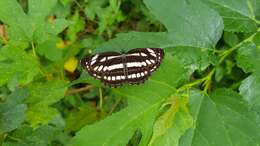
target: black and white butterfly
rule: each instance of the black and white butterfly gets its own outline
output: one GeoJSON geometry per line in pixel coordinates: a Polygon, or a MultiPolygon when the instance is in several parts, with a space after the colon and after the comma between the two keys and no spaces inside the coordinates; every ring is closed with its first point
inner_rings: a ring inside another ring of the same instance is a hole
{"type": "Polygon", "coordinates": [[[126,53],[121,54],[117,52],[105,52],[96,54],[89,57],[83,58],[81,61],[81,65],[86,69],[89,74],[98,79],[102,81],[105,85],[109,85],[111,87],[116,87],[121,85],[124,83],[135,84],[139,84],[145,82],[151,74],[153,72],[159,67],[162,60],[164,56],[164,51],[160,48],[136,48],[131,50],[126,53]]]}

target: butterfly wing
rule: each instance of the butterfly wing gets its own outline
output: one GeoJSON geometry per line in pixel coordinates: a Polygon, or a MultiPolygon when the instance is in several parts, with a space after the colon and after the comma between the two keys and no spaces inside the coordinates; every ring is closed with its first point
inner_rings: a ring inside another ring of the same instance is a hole
{"type": "Polygon", "coordinates": [[[161,61],[164,57],[164,53],[162,49],[158,48],[137,48],[127,52],[126,54],[122,54],[115,52],[107,52],[96,54],[81,60],[81,65],[87,70],[89,74],[98,79],[99,79],[106,84],[110,86],[115,87],[122,85],[125,81],[131,84],[138,84],[142,83],[147,80],[151,73],[155,71],[160,65],[161,61]]]}
{"type": "Polygon", "coordinates": [[[81,65],[87,70],[89,74],[98,79],[99,79],[107,85],[114,87],[120,86],[125,81],[125,77],[124,68],[122,57],[120,53],[114,52],[106,52],[102,53],[96,54],[86,58],[83,58],[81,61],[81,65]]]}
{"type": "Polygon", "coordinates": [[[160,65],[162,58],[163,60],[164,54],[163,49],[157,48],[136,48],[138,49],[134,49],[127,52],[126,57],[126,66],[128,75],[127,78],[127,82],[131,84],[138,84],[142,83],[146,80],[147,80],[151,73],[155,71],[160,65]]]}

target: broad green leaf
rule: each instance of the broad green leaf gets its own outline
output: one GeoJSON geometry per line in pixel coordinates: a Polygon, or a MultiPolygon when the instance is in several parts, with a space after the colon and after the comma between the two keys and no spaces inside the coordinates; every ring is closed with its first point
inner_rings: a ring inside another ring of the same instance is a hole
{"type": "Polygon", "coordinates": [[[125,34],[120,34],[114,39],[105,43],[96,50],[97,52],[104,51],[116,51],[120,52],[129,50],[133,48],[148,47],[157,47],[164,48],[168,47],[185,46],[200,48],[213,48],[217,42],[220,38],[223,30],[223,26],[221,17],[214,11],[209,8],[202,3],[198,1],[169,0],[162,1],[152,0],[148,0],[144,2],[150,10],[167,28],[168,32],[132,32],[125,34]]]}
{"type": "Polygon", "coordinates": [[[7,97],[6,101],[2,102],[0,102],[0,133],[8,132],[17,128],[25,119],[25,112],[27,108],[27,106],[21,102],[25,99],[27,95],[25,91],[20,89],[21,90],[17,90],[7,97]]]}
{"type": "Polygon", "coordinates": [[[190,107],[194,120],[194,124],[193,128],[188,131],[182,138],[180,142],[180,146],[209,146],[219,146],[221,145],[230,146],[234,145],[239,146],[256,146],[260,144],[260,135],[258,131],[260,130],[260,121],[259,116],[254,111],[250,110],[249,105],[242,98],[239,94],[229,89],[218,89],[208,96],[204,96],[197,91],[192,91],[190,95],[190,107]]]}
{"type": "Polygon", "coordinates": [[[33,79],[39,72],[40,71],[38,62],[32,55],[27,53],[23,50],[14,46],[8,45],[7,45],[0,50],[0,56],[1,56],[5,57],[0,61],[0,71],[1,69],[0,76],[0,85],[3,85],[9,82],[14,82],[13,79],[18,85],[21,84],[26,84],[32,81],[33,79]]]}
{"type": "Polygon", "coordinates": [[[26,15],[23,10],[17,2],[16,0],[3,0],[1,1],[0,2],[0,20],[1,20],[9,25],[15,26],[19,26],[19,23],[24,23],[25,18],[26,20],[26,15]]]}
{"type": "MultiPolygon", "coordinates": [[[[122,52],[122,51],[126,51],[135,48],[140,48],[151,47],[155,48],[157,47],[162,48],[171,47],[173,40],[172,41],[168,34],[169,33],[159,32],[131,32],[127,33],[121,33],[116,36],[116,38],[109,41],[103,44],[95,50],[96,52],[109,51],[107,50],[122,52]]],[[[180,42],[175,42],[178,43],[180,42]]]]}
{"type": "Polygon", "coordinates": [[[161,103],[168,97],[175,92],[175,87],[181,83],[186,79],[185,72],[182,66],[178,62],[178,61],[170,56],[167,56],[164,60],[159,70],[152,75],[151,79],[147,81],[144,85],[136,86],[125,86],[121,88],[112,90],[117,94],[121,96],[127,97],[128,101],[128,107],[97,123],[89,126],[82,128],[72,140],[71,144],[76,146],[81,145],[111,146],[112,145],[126,145],[135,132],[136,130],[140,130],[142,134],[142,138],[140,144],[142,146],[144,146],[148,144],[150,137],[152,133],[152,126],[155,119],[158,113],[161,103]],[[182,76],[178,75],[182,74],[182,76]]]}
{"type": "Polygon", "coordinates": [[[66,82],[59,80],[55,80],[57,81],[50,81],[46,83],[36,83],[38,82],[33,83],[28,86],[28,92],[29,96],[26,101],[28,103],[29,107],[27,113],[27,119],[32,126],[37,126],[37,124],[39,124],[43,123],[43,124],[47,123],[55,117],[59,115],[57,109],[50,107],[53,104],[57,102],[63,98],[66,90],[67,89],[66,84],[66,82]]]}
{"type": "Polygon", "coordinates": [[[213,10],[209,8],[199,1],[197,0],[192,0],[188,1],[184,0],[166,0],[162,1],[154,0],[144,0],[145,4],[150,10],[165,26],[168,31],[171,35],[171,39],[175,42],[182,42],[188,45],[191,44],[195,47],[198,46],[202,46],[210,48],[213,48],[221,36],[223,28],[222,20],[220,16],[213,10]]]}
{"type": "Polygon", "coordinates": [[[253,0],[202,0],[206,3],[211,7],[215,9],[222,17],[224,21],[225,29],[226,31],[239,32],[252,32],[256,31],[257,27],[255,17],[255,9],[256,5],[253,0]]]}
{"type": "Polygon", "coordinates": [[[255,44],[250,42],[243,45],[238,49],[238,53],[236,57],[237,62],[238,66],[242,68],[245,72],[253,72],[257,70],[259,70],[260,66],[260,50],[255,44]]]}
{"type": "Polygon", "coordinates": [[[260,98],[260,72],[255,72],[244,80],[241,85],[239,89],[240,93],[246,101],[248,101],[251,107],[257,111],[260,115],[260,98]]]}

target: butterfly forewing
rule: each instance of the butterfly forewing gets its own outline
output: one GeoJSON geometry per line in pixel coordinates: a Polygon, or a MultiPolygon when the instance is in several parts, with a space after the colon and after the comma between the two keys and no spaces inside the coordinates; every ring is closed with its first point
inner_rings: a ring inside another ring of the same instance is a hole
{"type": "Polygon", "coordinates": [[[81,63],[88,72],[89,74],[102,81],[109,86],[116,87],[121,85],[125,82],[132,84],[137,84],[142,83],[147,80],[151,73],[156,70],[159,66],[163,57],[164,57],[164,53],[162,49],[158,48],[137,48],[129,51],[125,54],[121,54],[116,52],[107,52],[96,54],[90,57],[81,60],[81,63]]]}

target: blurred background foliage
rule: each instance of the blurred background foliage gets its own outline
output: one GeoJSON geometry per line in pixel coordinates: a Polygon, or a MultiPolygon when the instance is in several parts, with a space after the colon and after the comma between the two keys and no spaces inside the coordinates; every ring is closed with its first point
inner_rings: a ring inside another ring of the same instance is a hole
{"type": "Polygon", "coordinates": [[[30,145],[34,146],[47,145],[65,145],[75,133],[77,131],[87,124],[91,124],[108,116],[126,106],[126,102],[120,97],[110,94],[108,89],[102,89],[104,101],[101,110],[99,105],[100,89],[92,85],[80,84],[68,87],[68,83],[76,79],[80,76],[82,69],[78,64],[80,58],[91,53],[95,48],[104,42],[114,37],[118,32],[139,31],[161,31],[165,28],[152,16],[144,5],[142,1],[136,0],[60,0],[36,1],[18,0],[17,3],[13,0],[8,2],[4,0],[6,2],[0,2],[1,8],[5,7],[1,12],[2,14],[0,24],[0,47],[6,46],[1,51],[0,60],[10,59],[6,65],[1,63],[0,68],[5,71],[0,73],[0,98],[2,102],[0,109],[0,140],[2,145],[30,145]],[[26,89],[16,89],[21,87],[26,89]],[[10,13],[10,8],[13,9],[10,13]]]}

